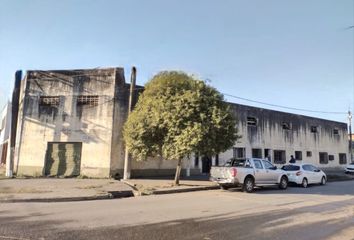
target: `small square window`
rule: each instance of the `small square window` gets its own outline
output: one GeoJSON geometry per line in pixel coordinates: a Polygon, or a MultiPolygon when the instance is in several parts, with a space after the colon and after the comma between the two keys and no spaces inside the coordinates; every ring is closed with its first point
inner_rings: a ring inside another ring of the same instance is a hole
{"type": "Polygon", "coordinates": [[[334,155],[328,155],[328,159],[331,161],[335,160],[334,159],[334,155]]]}
{"type": "Polygon", "coordinates": [[[346,164],[347,162],[347,155],[344,153],[339,153],[339,163],[342,164],[346,164]]]}
{"type": "Polygon", "coordinates": [[[282,129],[285,130],[291,130],[291,124],[288,122],[282,122],[282,129]]]}
{"type": "Polygon", "coordinates": [[[258,149],[252,149],[252,157],[255,158],[262,158],[262,149],[260,149],[256,148],[258,149]]]}
{"type": "Polygon", "coordinates": [[[254,117],[247,117],[247,125],[250,126],[256,126],[257,124],[257,119],[254,117]]]}
{"type": "Polygon", "coordinates": [[[245,148],[233,148],[233,157],[237,159],[241,159],[246,157],[245,152],[245,148]]]}
{"type": "Polygon", "coordinates": [[[317,126],[311,126],[311,128],[310,128],[312,133],[317,133],[318,131],[318,130],[317,126]]]}
{"type": "Polygon", "coordinates": [[[335,135],[339,135],[339,130],[337,129],[333,129],[333,134],[335,135]]]}
{"type": "Polygon", "coordinates": [[[326,152],[320,152],[319,155],[320,160],[320,164],[328,164],[328,153],[326,152]]]}
{"type": "Polygon", "coordinates": [[[295,151],[295,159],[298,160],[302,160],[302,151],[295,151]]]}
{"type": "Polygon", "coordinates": [[[312,157],[312,152],[311,151],[307,151],[306,154],[307,157],[312,157]]]}

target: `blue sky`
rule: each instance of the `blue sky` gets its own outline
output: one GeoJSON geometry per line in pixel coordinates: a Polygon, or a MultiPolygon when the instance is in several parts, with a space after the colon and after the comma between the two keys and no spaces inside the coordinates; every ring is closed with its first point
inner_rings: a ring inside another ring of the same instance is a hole
{"type": "MultiPolygon", "coordinates": [[[[128,0],[124,1],[114,0],[0,0],[0,104],[3,105],[8,98],[12,88],[14,72],[18,69],[26,70],[35,69],[67,69],[118,66],[125,67],[128,81],[131,66],[137,66],[138,84],[142,85],[155,74],[161,70],[183,70],[207,80],[221,92],[268,103],[300,108],[333,112],[346,112],[349,108],[353,111],[354,79],[354,29],[344,29],[354,24],[354,0],[249,0],[152,0],[146,1],[128,0]]],[[[228,101],[346,122],[346,114],[323,114],[294,111],[246,102],[228,97],[228,101]]]]}

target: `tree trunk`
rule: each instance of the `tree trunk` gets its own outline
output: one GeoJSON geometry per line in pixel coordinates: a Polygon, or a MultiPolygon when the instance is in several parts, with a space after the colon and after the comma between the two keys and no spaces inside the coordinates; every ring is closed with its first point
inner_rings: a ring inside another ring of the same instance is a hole
{"type": "Polygon", "coordinates": [[[176,171],[174,182],[175,187],[176,186],[179,186],[180,175],[181,171],[181,165],[182,159],[178,159],[178,161],[176,171]]]}

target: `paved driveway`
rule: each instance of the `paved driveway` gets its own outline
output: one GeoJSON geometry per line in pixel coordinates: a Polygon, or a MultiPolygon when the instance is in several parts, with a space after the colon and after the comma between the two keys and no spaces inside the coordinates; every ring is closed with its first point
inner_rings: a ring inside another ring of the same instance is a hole
{"type": "Polygon", "coordinates": [[[236,190],[231,192],[218,190],[131,198],[123,199],[79,202],[59,203],[8,203],[0,205],[0,238],[7,239],[206,239],[289,239],[354,239],[354,181],[328,183],[326,186],[314,186],[307,189],[292,187],[285,191],[274,189],[266,189],[258,190],[251,194],[243,193],[236,190]]]}

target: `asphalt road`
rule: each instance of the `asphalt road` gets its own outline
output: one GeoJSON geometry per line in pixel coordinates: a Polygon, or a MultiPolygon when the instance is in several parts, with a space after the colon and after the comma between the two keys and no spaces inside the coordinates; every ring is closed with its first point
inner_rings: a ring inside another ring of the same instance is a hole
{"type": "Polygon", "coordinates": [[[0,239],[128,239],[200,239],[204,240],[235,239],[284,239],[288,240],[315,239],[343,240],[348,239],[354,239],[354,181],[328,183],[326,186],[313,186],[307,189],[292,187],[284,191],[276,189],[260,189],[251,194],[243,193],[237,190],[229,191],[218,190],[121,199],[79,202],[53,203],[4,203],[0,205],[0,239]]]}

